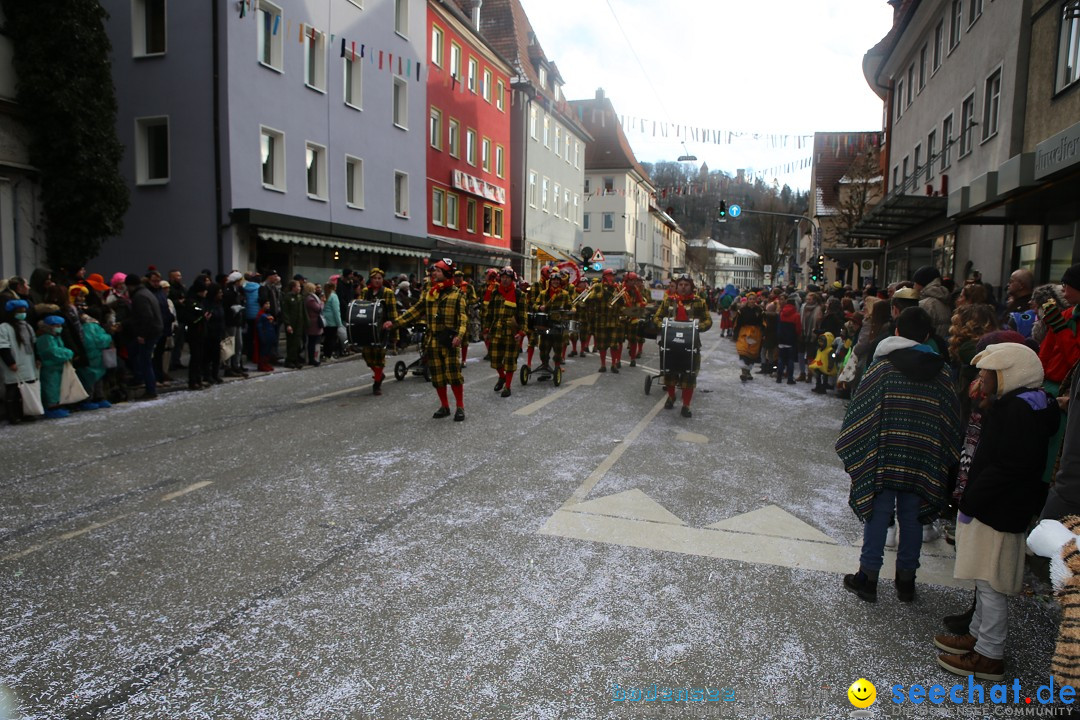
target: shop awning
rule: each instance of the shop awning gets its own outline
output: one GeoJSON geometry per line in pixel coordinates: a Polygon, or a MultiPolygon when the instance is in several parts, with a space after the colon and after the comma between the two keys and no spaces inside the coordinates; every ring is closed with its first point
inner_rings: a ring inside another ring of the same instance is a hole
{"type": "Polygon", "coordinates": [[[268,229],[258,231],[258,239],[266,241],[274,241],[303,246],[328,248],[387,255],[394,255],[419,258],[429,257],[431,253],[427,251],[395,245],[363,242],[348,239],[273,231],[268,229]]]}
{"type": "Polygon", "coordinates": [[[889,239],[930,221],[945,219],[948,201],[947,197],[932,197],[916,195],[897,194],[888,196],[863,217],[855,227],[845,235],[849,238],[874,239],[889,239]]]}
{"type": "Polygon", "coordinates": [[[435,248],[425,255],[432,256],[445,252],[451,259],[473,263],[496,265],[506,264],[513,259],[520,259],[524,256],[509,249],[486,245],[462,239],[431,235],[436,244],[435,248]]]}
{"type": "Polygon", "coordinates": [[[884,248],[880,247],[856,247],[852,248],[844,247],[823,247],[821,251],[827,258],[838,260],[858,261],[867,259],[874,260],[881,260],[884,256],[884,248]]]}
{"type": "Polygon", "coordinates": [[[537,257],[538,260],[548,261],[549,259],[553,259],[558,262],[567,261],[571,261],[581,265],[581,259],[573,256],[570,250],[551,245],[551,244],[539,242],[535,240],[528,240],[528,243],[538,250],[537,257]],[[539,252],[545,253],[548,257],[544,257],[540,256],[539,252]]]}

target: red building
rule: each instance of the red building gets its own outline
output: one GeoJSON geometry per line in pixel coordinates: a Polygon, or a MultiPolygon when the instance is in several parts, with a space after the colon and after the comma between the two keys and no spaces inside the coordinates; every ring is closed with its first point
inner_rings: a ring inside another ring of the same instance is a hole
{"type": "Polygon", "coordinates": [[[483,39],[476,30],[478,18],[468,15],[461,6],[470,0],[428,0],[428,79],[429,129],[427,159],[428,233],[436,242],[436,252],[442,252],[475,270],[510,263],[510,162],[510,66],[483,39]]]}

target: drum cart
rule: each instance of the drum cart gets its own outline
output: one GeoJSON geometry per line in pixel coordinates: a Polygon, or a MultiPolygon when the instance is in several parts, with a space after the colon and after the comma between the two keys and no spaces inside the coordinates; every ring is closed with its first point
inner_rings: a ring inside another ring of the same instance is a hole
{"type": "Polygon", "coordinates": [[[698,320],[680,322],[665,317],[658,336],[660,363],[659,375],[647,374],[644,387],[645,394],[650,395],[653,381],[670,373],[693,372],[695,357],[699,354],[698,341],[698,320]]]}
{"type": "MultiPolygon", "coordinates": [[[[548,337],[553,345],[551,354],[561,360],[561,337],[566,331],[566,325],[561,322],[557,322],[552,314],[540,312],[529,312],[528,317],[528,327],[539,335],[548,337]]],[[[556,363],[554,368],[542,362],[534,369],[524,364],[520,369],[519,378],[522,385],[527,385],[531,377],[536,374],[536,382],[551,380],[556,387],[561,385],[563,373],[561,363],[556,363]]]]}

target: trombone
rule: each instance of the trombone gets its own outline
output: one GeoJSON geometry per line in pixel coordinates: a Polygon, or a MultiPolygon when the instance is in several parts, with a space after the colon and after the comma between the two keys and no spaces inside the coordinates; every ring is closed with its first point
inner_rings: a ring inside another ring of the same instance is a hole
{"type": "Polygon", "coordinates": [[[593,286],[588,287],[573,300],[571,304],[573,306],[575,306],[586,299],[591,293],[593,289],[593,286]]]}
{"type": "Polygon", "coordinates": [[[609,303],[609,307],[614,307],[619,300],[625,297],[627,291],[624,285],[619,291],[612,299],[609,303]]]}

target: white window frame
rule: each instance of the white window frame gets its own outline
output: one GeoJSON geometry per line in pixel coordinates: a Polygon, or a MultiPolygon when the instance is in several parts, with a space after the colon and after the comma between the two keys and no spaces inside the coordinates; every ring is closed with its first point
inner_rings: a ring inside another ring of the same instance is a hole
{"type": "Polygon", "coordinates": [[[286,192],[287,188],[286,181],[286,169],[285,136],[283,132],[267,126],[260,126],[260,143],[259,147],[260,175],[264,189],[280,192],[286,192]],[[274,181],[268,184],[265,180],[264,166],[267,164],[262,156],[262,139],[265,135],[275,141],[271,144],[270,151],[272,155],[271,169],[274,181]]]}
{"type": "Polygon", "coordinates": [[[356,110],[363,110],[363,71],[364,63],[358,54],[354,60],[351,53],[343,58],[343,100],[345,105],[356,110]]]}
{"type": "Polygon", "coordinates": [[[1063,5],[1056,63],[1055,82],[1055,92],[1060,92],[1080,80],[1080,0],[1072,0],[1063,5]]]}
{"type": "Polygon", "coordinates": [[[456,78],[459,82],[462,80],[461,71],[462,49],[459,44],[451,39],[450,47],[449,69],[451,76],[456,78]]]}
{"type": "Polygon", "coordinates": [[[556,218],[561,218],[561,185],[558,183],[554,183],[553,188],[553,213],[556,218]]]}
{"type": "Polygon", "coordinates": [[[303,31],[304,61],[304,82],[306,87],[324,94],[326,90],[326,59],[327,55],[326,40],[326,34],[310,26],[305,26],[303,31]]]}
{"type": "Polygon", "coordinates": [[[477,134],[475,130],[467,127],[465,134],[465,159],[468,164],[475,167],[477,163],[477,141],[477,134]]]}
{"type": "Polygon", "coordinates": [[[478,62],[476,58],[470,56],[467,62],[467,79],[467,89],[471,92],[475,94],[477,90],[478,62]]]}
{"type": "Polygon", "coordinates": [[[496,108],[501,112],[505,111],[505,84],[501,78],[496,81],[496,95],[495,100],[496,108]]]}
{"type": "Polygon", "coordinates": [[[346,179],[345,185],[346,197],[346,206],[351,209],[364,210],[364,185],[363,160],[357,156],[345,155],[346,179]],[[352,187],[352,195],[350,196],[349,191],[350,183],[352,187]]]}
{"type": "Polygon", "coordinates": [[[591,214],[587,212],[583,214],[582,219],[583,232],[591,232],[590,222],[591,214]]]}
{"type": "Polygon", "coordinates": [[[959,44],[961,38],[963,27],[963,0],[951,0],[949,11],[949,21],[948,51],[950,55],[959,44]]]}
{"type": "Polygon", "coordinates": [[[602,215],[602,232],[614,232],[614,212],[604,212],[602,215]]]}
{"type": "Polygon", "coordinates": [[[444,44],[445,33],[439,25],[433,24],[432,27],[431,52],[431,62],[436,66],[441,68],[443,66],[444,44]]]}
{"type": "Polygon", "coordinates": [[[492,81],[493,77],[490,69],[484,68],[482,75],[482,82],[481,91],[483,99],[487,102],[491,104],[492,96],[492,81]]]}
{"type": "Polygon", "coordinates": [[[408,38],[409,22],[409,0],[395,0],[394,11],[394,22],[395,32],[403,38],[408,38]]]}
{"type": "Polygon", "coordinates": [[[982,137],[981,142],[987,142],[998,134],[1000,121],[1000,108],[1002,77],[1002,69],[999,65],[987,78],[984,84],[984,105],[982,117],[982,137]]]}
{"type": "Polygon", "coordinates": [[[433,187],[431,198],[431,224],[437,226],[445,226],[446,190],[438,187],[433,187]]]}
{"type": "Polygon", "coordinates": [[[572,220],[571,213],[571,192],[568,188],[564,188],[564,201],[563,205],[564,209],[564,217],[568,222],[572,220]]]}
{"type": "Polygon", "coordinates": [[[256,58],[260,65],[280,73],[283,72],[284,26],[281,7],[266,0],[258,0],[258,5],[256,10],[257,24],[257,47],[256,58]],[[269,58],[264,57],[264,47],[269,49],[269,58]],[[278,32],[272,32],[276,23],[278,32]]]}
{"type": "Polygon", "coordinates": [[[529,119],[530,137],[534,140],[538,140],[538,109],[536,105],[530,105],[530,114],[529,119]]]}
{"type": "Polygon", "coordinates": [[[935,128],[928,133],[926,144],[927,144],[927,174],[926,178],[927,182],[933,180],[935,172],[934,165],[938,158],[935,157],[937,150],[937,129],[935,128]]]}
{"type": "Polygon", "coordinates": [[[580,195],[577,193],[573,193],[573,202],[574,214],[573,223],[576,225],[580,216],[580,195]]]}
{"type": "Polygon", "coordinates": [[[575,140],[574,143],[574,165],[575,169],[580,169],[580,165],[581,147],[579,141],[575,140]]]}
{"type": "Polygon", "coordinates": [[[430,106],[429,111],[429,143],[431,147],[439,151],[443,150],[443,115],[442,111],[434,106],[430,106]]]}
{"type": "Polygon", "coordinates": [[[945,53],[945,21],[942,17],[935,27],[934,31],[933,40],[932,66],[931,77],[939,70],[942,64],[945,53]]]}
{"type": "Polygon", "coordinates": [[[588,196],[591,192],[591,177],[584,177],[584,193],[588,196]]]}
{"type": "Polygon", "coordinates": [[[308,199],[324,202],[328,202],[328,177],[327,148],[322,145],[308,141],[305,145],[305,185],[308,199]],[[316,164],[314,180],[315,184],[314,193],[312,190],[311,158],[314,158],[316,164]]]}
{"type": "Polygon", "coordinates": [[[530,207],[536,208],[538,201],[538,176],[536,171],[530,170],[529,173],[529,203],[530,207]]]}
{"type": "Polygon", "coordinates": [[[972,153],[974,147],[973,136],[973,131],[976,111],[975,104],[976,97],[973,89],[964,99],[961,103],[961,116],[960,120],[961,124],[960,133],[960,145],[958,158],[963,159],[972,153]]]}
{"type": "Polygon", "coordinates": [[[561,157],[562,149],[562,132],[561,125],[556,122],[555,124],[554,145],[553,149],[556,157],[561,157]]]}
{"type": "Polygon", "coordinates": [[[393,87],[392,96],[393,118],[392,118],[394,126],[402,130],[408,130],[408,84],[405,79],[397,75],[392,76],[393,87]]]}
{"type": "Polygon", "coordinates": [[[947,169],[951,167],[951,159],[954,142],[952,136],[956,129],[954,114],[951,112],[942,119],[942,143],[940,172],[943,174],[947,169]]]}
{"type": "Polygon", "coordinates": [[[545,112],[543,119],[543,146],[550,149],[550,116],[545,112]]]}
{"type": "Polygon", "coordinates": [[[918,92],[921,94],[926,85],[927,73],[927,65],[929,61],[929,44],[924,44],[920,50],[919,59],[919,81],[918,92]]]}
{"type": "Polygon", "coordinates": [[[455,230],[459,228],[459,219],[460,207],[459,196],[455,193],[448,191],[446,193],[446,227],[455,230]]]}
{"type": "Polygon", "coordinates": [[[480,156],[481,166],[484,171],[490,173],[492,172],[492,143],[490,139],[482,136],[480,144],[480,156]]]}
{"type": "Polygon", "coordinates": [[[541,65],[538,69],[538,77],[541,88],[546,89],[547,83],[547,73],[546,68],[541,65]]]}
{"type": "Polygon", "coordinates": [[[549,207],[549,197],[550,181],[548,177],[544,176],[541,182],[541,210],[546,213],[550,212],[549,207]]]}
{"type": "Polygon", "coordinates": [[[603,176],[602,180],[605,197],[606,196],[615,194],[615,176],[603,176]]]}
{"type": "Polygon", "coordinates": [[[500,178],[505,178],[505,149],[502,145],[496,144],[495,147],[495,175],[500,178]]]}
{"type": "Polygon", "coordinates": [[[481,212],[481,232],[483,236],[490,237],[493,235],[494,225],[494,207],[488,204],[483,204],[481,212]]]}
{"type": "Polygon", "coordinates": [[[894,93],[894,114],[895,120],[899,120],[903,114],[904,108],[905,80],[901,77],[896,84],[896,89],[894,93]]]}
{"type": "Polygon", "coordinates": [[[567,164],[572,164],[571,147],[571,135],[569,131],[567,131],[564,136],[565,140],[565,150],[564,152],[565,158],[564,158],[567,164]]]}
{"type": "Polygon", "coordinates": [[[396,217],[404,219],[409,218],[409,173],[395,169],[394,174],[394,212],[396,217]]]}
{"type": "Polygon", "coordinates": [[[915,65],[914,62],[909,66],[907,73],[907,90],[905,103],[906,107],[910,107],[915,96],[915,65]]]}
{"type": "Polygon", "coordinates": [[[171,176],[171,140],[169,116],[135,117],[135,147],[136,185],[142,186],[163,185],[169,183],[171,176]],[[151,177],[151,144],[149,140],[149,129],[165,127],[165,175],[151,177]]]}
{"type": "Polygon", "coordinates": [[[920,189],[921,180],[920,179],[923,170],[921,166],[922,158],[922,144],[917,144],[914,148],[912,157],[913,159],[913,165],[912,170],[914,178],[913,191],[917,193],[920,189]]]}
{"type": "Polygon", "coordinates": [[[133,57],[139,58],[146,57],[158,57],[166,54],[168,45],[168,0],[132,0],[131,14],[132,20],[132,43],[133,57]],[[160,50],[148,50],[148,37],[151,33],[147,8],[148,3],[160,3],[161,7],[160,19],[161,27],[161,40],[162,46],[160,50]]]}
{"type": "Polygon", "coordinates": [[[984,0],[969,0],[968,25],[969,30],[982,15],[984,7],[984,0]]]}
{"type": "Polygon", "coordinates": [[[460,122],[456,119],[451,117],[448,121],[447,149],[450,156],[456,158],[460,158],[460,147],[461,139],[460,122]]]}
{"type": "Polygon", "coordinates": [[[504,234],[504,211],[502,208],[492,206],[493,216],[492,236],[496,238],[502,238],[504,234]]]}

